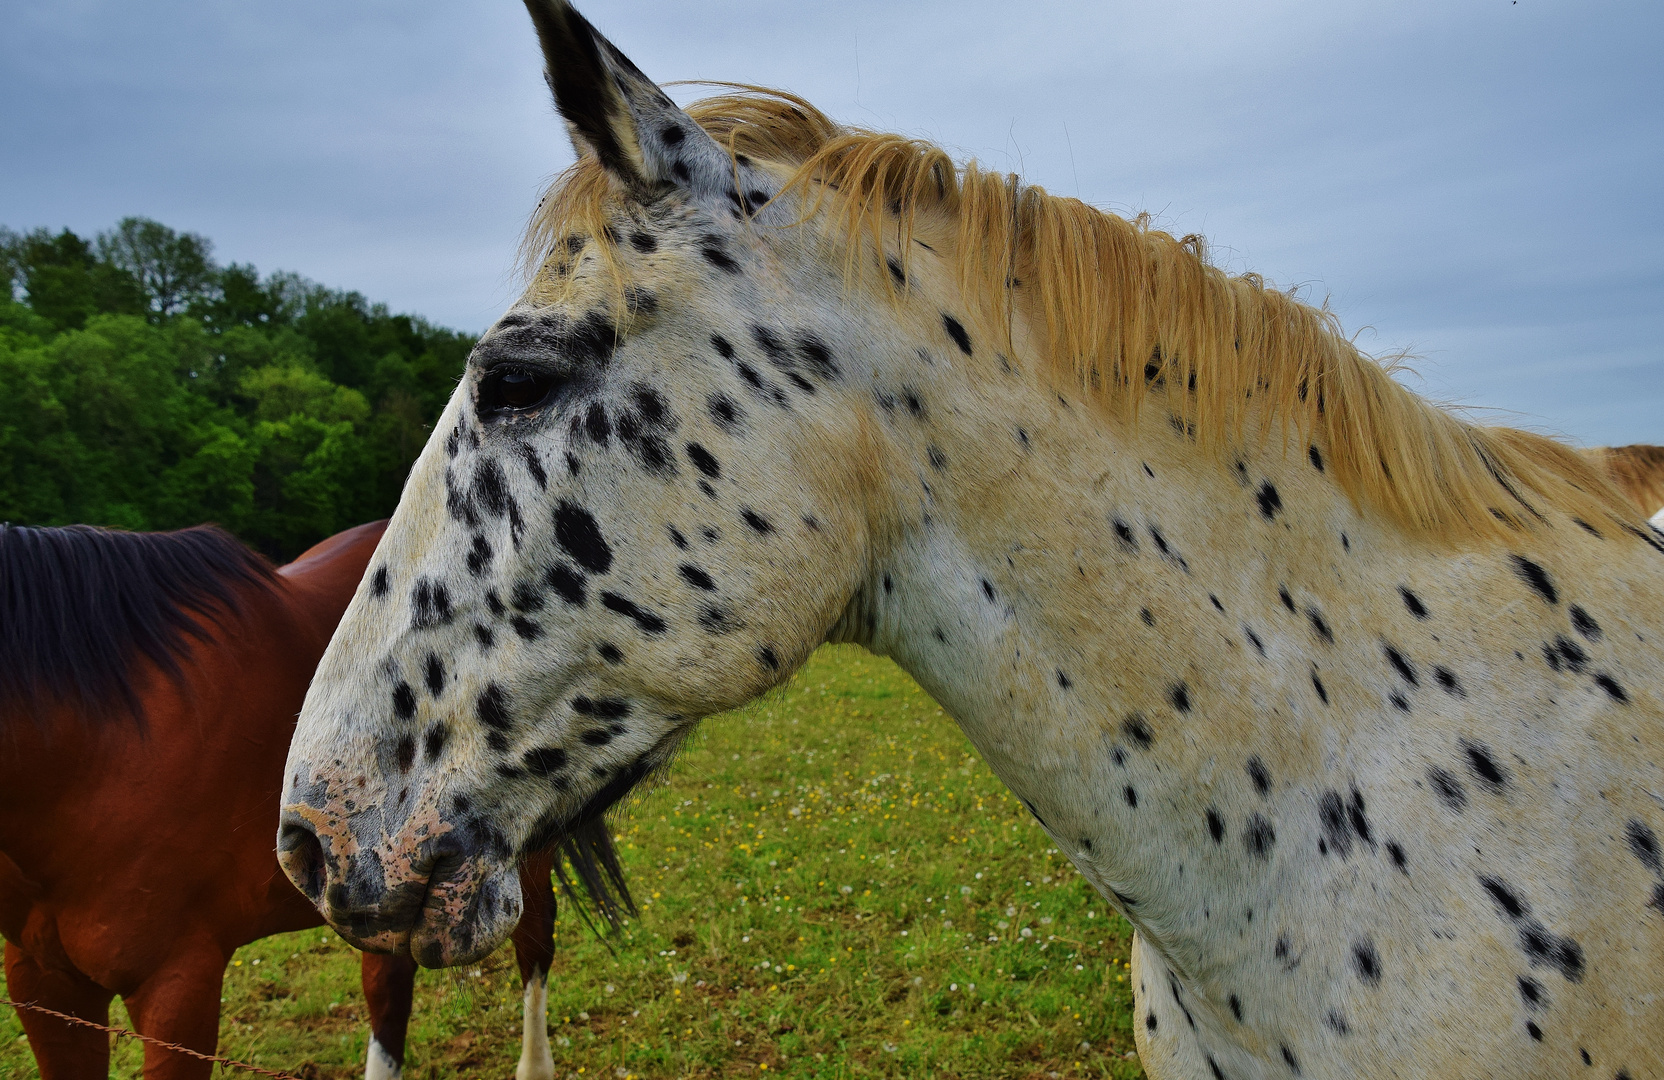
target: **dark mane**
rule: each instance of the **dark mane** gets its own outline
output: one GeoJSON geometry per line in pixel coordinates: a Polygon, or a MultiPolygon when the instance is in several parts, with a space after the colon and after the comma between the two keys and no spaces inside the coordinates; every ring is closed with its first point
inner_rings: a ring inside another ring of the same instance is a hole
{"type": "Polygon", "coordinates": [[[202,526],[169,533],[133,533],[83,526],[36,528],[0,524],[0,728],[8,714],[23,712],[39,722],[51,706],[70,706],[92,722],[126,714],[143,724],[144,710],[132,680],[132,664],[141,654],[174,679],[183,679],[179,664],[189,637],[208,638],[195,616],[214,618],[240,611],[239,587],[271,588],[276,581],[270,565],[218,526],[202,526]]]}

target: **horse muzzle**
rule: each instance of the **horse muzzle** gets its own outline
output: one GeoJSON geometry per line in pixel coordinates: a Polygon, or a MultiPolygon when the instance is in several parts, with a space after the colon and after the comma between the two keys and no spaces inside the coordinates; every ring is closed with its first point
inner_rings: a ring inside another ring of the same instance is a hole
{"type": "Polygon", "coordinates": [[[295,803],[283,807],[278,840],[278,860],[286,875],[318,909],[330,926],[356,947],[368,952],[409,955],[426,968],[472,963],[488,954],[518,926],[523,904],[516,867],[469,832],[442,821],[407,821],[391,836],[383,828],[383,816],[372,808],[339,814],[332,807],[295,803]]]}

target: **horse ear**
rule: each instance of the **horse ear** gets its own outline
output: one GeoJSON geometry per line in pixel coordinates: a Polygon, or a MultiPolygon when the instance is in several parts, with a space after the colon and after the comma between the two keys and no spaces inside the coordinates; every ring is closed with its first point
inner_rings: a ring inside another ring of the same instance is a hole
{"type": "Polygon", "coordinates": [[[734,187],[732,159],[716,142],[565,0],[526,0],[546,60],[546,79],[579,153],[593,153],[605,168],[634,188],[649,190],[675,185],[701,197],[729,199],[734,187]]]}

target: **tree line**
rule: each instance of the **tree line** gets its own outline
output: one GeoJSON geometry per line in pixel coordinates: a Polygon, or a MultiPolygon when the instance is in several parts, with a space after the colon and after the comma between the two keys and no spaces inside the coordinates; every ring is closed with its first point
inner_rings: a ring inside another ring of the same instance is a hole
{"type": "Polygon", "coordinates": [[[459,378],[474,339],[288,272],[261,275],[252,264],[216,264],[208,239],[142,218],[129,218],[88,240],[70,230],[0,231],[0,519],[33,526],[87,523],[137,530],[170,529],[211,521],[223,525],[274,559],[286,560],[335,531],[391,514],[409,468],[459,378]]]}

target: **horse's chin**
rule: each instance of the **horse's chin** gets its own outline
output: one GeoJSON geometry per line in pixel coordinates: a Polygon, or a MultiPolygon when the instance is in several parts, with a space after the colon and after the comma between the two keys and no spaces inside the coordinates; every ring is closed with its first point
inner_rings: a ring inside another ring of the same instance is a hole
{"type": "Polygon", "coordinates": [[[441,882],[429,885],[414,923],[396,929],[379,920],[362,920],[345,924],[330,916],[330,925],[353,946],[367,953],[408,955],[423,967],[438,968],[466,964],[485,958],[513,933],[522,915],[524,904],[516,865],[501,865],[478,858],[465,861],[441,882]]]}
{"type": "Polygon", "coordinates": [[[431,886],[416,924],[409,933],[408,952],[421,966],[431,968],[450,967],[474,962],[486,957],[515,931],[524,909],[517,866],[471,858],[446,880],[431,886]]]}

